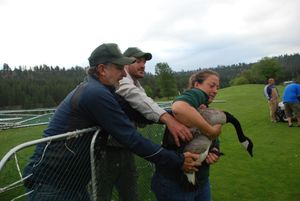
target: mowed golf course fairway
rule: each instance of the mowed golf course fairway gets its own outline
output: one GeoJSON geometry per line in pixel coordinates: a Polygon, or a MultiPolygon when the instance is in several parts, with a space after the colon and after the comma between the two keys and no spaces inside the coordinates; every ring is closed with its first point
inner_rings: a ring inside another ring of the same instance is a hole
{"type": "MultiPolygon", "coordinates": [[[[295,127],[289,128],[285,122],[273,123],[270,120],[267,102],[263,94],[264,85],[242,85],[220,89],[216,99],[223,101],[212,103],[210,107],[218,108],[229,112],[235,116],[240,122],[246,136],[250,138],[254,144],[254,155],[252,158],[240,144],[237,138],[236,132],[231,124],[224,125],[220,138],[221,146],[221,150],[224,154],[217,163],[211,166],[210,177],[213,201],[300,201],[300,127],[295,127]]],[[[0,131],[0,158],[13,147],[23,142],[40,138],[45,126],[39,126],[27,128],[0,131]]],[[[147,200],[156,200],[150,190],[150,181],[153,167],[149,166],[143,159],[137,159],[140,180],[139,183],[139,193],[142,201],[147,200]]],[[[141,130],[145,135],[158,143],[162,140],[163,128],[154,129],[156,126],[148,126],[141,130]],[[151,127],[151,129],[147,131],[147,127],[151,127]]],[[[10,165],[0,172],[0,188],[4,187],[3,182],[9,178],[16,177],[13,174],[17,175],[15,168],[10,167],[10,165]],[[13,169],[13,171],[7,171],[6,168],[13,169]]],[[[8,200],[8,196],[0,195],[0,201],[8,200]]],[[[283,86],[277,86],[282,97],[283,86]]],[[[32,149],[22,154],[29,155],[32,149]]],[[[22,156],[20,160],[24,160],[27,158],[22,156]]],[[[23,165],[27,161],[21,161],[23,165]]],[[[114,196],[115,200],[119,200],[114,196]]]]}

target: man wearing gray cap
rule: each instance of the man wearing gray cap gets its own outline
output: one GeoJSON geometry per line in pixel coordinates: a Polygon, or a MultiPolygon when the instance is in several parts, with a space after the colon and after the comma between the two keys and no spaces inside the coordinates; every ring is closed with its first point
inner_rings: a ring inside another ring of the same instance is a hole
{"type": "MultiPolygon", "coordinates": [[[[191,140],[192,136],[188,128],[179,122],[171,115],[163,109],[148,96],[138,80],[143,78],[145,73],[145,66],[146,62],[152,59],[152,53],[144,52],[137,47],[130,47],[124,52],[124,56],[126,56],[136,60],[134,62],[125,66],[126,76],[119,83],[116,93],[123,97],[130,105],[133,108],[138,111],[147,119],[151,121],[165,123],[173,135],[175,141],[178,146],[180,145],[179,140],[191,140]]],[[[110,136],[108,140],[105,152],[102,152],[102,157],[99,162],[106,165],[100,165],[98,171],[101,175],[102,180],[99,181],[98,190],[98,196],[100,201],[110,201],[112,197],[112,192],[114,185],[118,192],[120,201],[139,201],[137,193],[137,174],[134,156],[129,149],[128,149],[116,142],[114,138],[110,136]]],[[[135,122],[137,127],[140,125],[135,122]]]]}
{"type": "MultiPolygon", "coordinates": [[[[143,137],[137,132],[117,101],[115,95],[115,87],[118,83],[126,74],[124,70],[124,65],[133,63],[134,59],[124,56],[119,49],[117,44],[109,43],[105,43],[96,48],[91,54],[89,58],[90,67],[86,79],[81,83],[71,92],[66,97],[57,108],[47,128],[44,133],[44,137],[52,136],[76,130],[95,126],[99,126],[102,131],[108,131],[119,143],[128,148],[139,156],[151,162],[175,168],[182,168],[189,171],[196,169],[194,160],[196,159],[197,155],[190,153],[179,154],[166,150],[143,137]]],[[[86,133],[81,137],[64,142],[60,141],[48,144],[38,144],[24,171],[23,176],[27,177],[24,183],[28,194],[29,200],[49,201],[56,200],[72,201],[91,200],[86,188],[91,176],[90,169],[90,152],[89,150],[92,136],[86,133]]],[[[101,136],[106,132],[101,132],[101,136]]]]}

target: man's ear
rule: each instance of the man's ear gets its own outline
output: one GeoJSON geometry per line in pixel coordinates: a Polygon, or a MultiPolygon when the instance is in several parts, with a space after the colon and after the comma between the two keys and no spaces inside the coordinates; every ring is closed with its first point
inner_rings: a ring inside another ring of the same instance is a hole
{"type": "Polygon", "coordinates": [[[197,81],[196,80],[193,87],[196,88],[201,84],[197,81]]]}
{"type": "Polygon", "coordinates": [[[99,76],[104,77],[105,76],[105,72],[104,68],[105,70],[105,65],[103,64],[98,64],[97,67],[98,76],[101,77],[99,76]]]}

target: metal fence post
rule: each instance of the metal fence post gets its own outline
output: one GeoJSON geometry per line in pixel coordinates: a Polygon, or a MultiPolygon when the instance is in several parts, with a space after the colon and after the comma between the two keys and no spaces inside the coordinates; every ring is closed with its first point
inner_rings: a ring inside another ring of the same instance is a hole
{"type": "Polygon", "coordinates": [[[97,199],[97,191],[96,184],[97,186],[96,179],[96,175],[95,168],[96,164],[95,159],[95,143],[98,135],[100,131],[100,129],[98,129],[93,136],[91,141],[90,150],[91,169],[91,179],[92,195],[91,197],[93,201],[96,201],[97,199]]]}

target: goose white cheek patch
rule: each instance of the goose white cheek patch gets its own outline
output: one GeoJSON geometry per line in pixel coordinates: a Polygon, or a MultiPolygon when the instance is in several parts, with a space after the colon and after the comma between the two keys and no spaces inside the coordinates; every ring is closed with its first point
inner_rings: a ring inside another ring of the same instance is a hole
{"type": "Polygon", "coordinates": [[[249,145],[249,141],[247,140],[241,143],[244,147],[246,149],[247,149],[249,145]]]}

